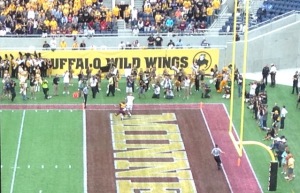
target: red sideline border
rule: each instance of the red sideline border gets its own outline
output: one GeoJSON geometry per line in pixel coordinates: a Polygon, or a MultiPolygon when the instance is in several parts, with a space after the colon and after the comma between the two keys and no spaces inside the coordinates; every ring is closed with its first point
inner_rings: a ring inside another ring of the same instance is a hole
{"type": "MultiPolygon", "coordinates": [[[[222,154],[223,170],[227,179],[228,183],[231,187],[230,187],[232,192],[237,193],[243,192],[244,193],[262,193],[263,191],[252,167],[244,148],[243,151],[243,156],[239,159],[241,159],[240,166],[238,166],[237,161],[239,157],[228,133],[228,127],[230,118],[228,113],[224,104],[211,104],[209,105],[204,105],[201,111],[204,119],[207,126],[208,131],[214,144],[218,144],[225,153],[226,154],[222,154]]],[[[236,131],[233,125],[233,134],[236,140],[240,139],[239,138],[236,131]]]]}
{"type": "MultiPolygon", "coordinates": [[[[64,109],[69,110],[67,109],[74,110],[83,110],[83,105],[81,104],[2,104],[0,107],[1,110],[39,110],[37,109],[44,110],[53,110],[57,109],[64,110],[64,109]]],[[[184,109],[200,109],[200,104],[194,103],[190,103],[192,104],[134,104],[134,109],[137,110],[148,110],[150,106],[151,109],[165,110],[177,108],[184,109]]],[[[89,104],[85,110],[113,110],[118,108],[118,106],[113,104],[89,104]]]]}

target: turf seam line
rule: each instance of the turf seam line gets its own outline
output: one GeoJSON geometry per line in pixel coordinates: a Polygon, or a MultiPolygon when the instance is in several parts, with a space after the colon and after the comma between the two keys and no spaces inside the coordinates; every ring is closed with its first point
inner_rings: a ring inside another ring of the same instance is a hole
{"type": "Polygon", "coordinates": [[[21,123],[19,136],[18,141],[17,150],[15,159],[14,168],[11,184],[10,191],[10,193],[13,193],[14,187],[14,183],[16,174],[17,164],[18,164],[18,160],[20,149],[21,142],[23,133],[24,121],[25,120],[26,110],[23,110],[22,121],[21,123]]]}
{"type": "Polygon", "coordinates": [[[83,119],[83,190],[84,188],[83,193],[87,193],[88,192],[87,181],[87,150],[86,133],[86,112],[87,111],[83,110],[83,117],[82,115],[83,119]]]}

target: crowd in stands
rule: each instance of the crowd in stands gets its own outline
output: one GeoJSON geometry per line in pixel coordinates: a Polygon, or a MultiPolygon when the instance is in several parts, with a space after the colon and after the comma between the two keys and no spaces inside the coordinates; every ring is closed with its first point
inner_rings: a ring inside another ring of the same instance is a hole
{"type": "Polygon", "coordinates": [[[39,35],[46,36],[50,34],[74,34],[72,35],[83,34],[90,35],[117,31],[117,20],[121,18],[125,20],[127,28],[138,29],[133,35],[138,35],[139,32],[160,32],[164,33],[176,31],[193,33],[210,26],[215,16],[219,13],[221,4],[220,0],[163,0],[145,0],[143,10],[139,10],[130,6],[117,5],[111,9],[104,6],[102,0],[70,0],[46,1],[42,0],[38,1],[30,0],[21,1],[17,0],[0,1],[0,2],[0,35],[12,34],[21,35],[39,35]]]}
{"type": "Polygon", "coordinates": [[[209,0],[205,1],[195,0],[171,0],[167,1],[155,0],[145,0],[143,10],[143,12],[137,12],[136,17],[132,17],[131,25],[134,30],[135,26],[140,32],[145,32],[156,33],[154,32],[163,33],[179,32],[186,33],[193,33],[202,31],[207,28],[211,25],[215,17],[219,13],[221,4],[220,0],[209,0]]]}

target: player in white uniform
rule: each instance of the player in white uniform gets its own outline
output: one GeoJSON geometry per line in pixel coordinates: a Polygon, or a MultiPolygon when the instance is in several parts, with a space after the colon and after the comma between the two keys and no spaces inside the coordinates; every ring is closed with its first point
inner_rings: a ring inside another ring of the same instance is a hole
{"type": "Polygon", "coordinates": [[[128,116],[132,117],[131,116],[132,111],[133,109],[133,104],[135,97],[131,94],[133,93],[128,93],[127,97],[126,98],[126,105],[128,116]]]}

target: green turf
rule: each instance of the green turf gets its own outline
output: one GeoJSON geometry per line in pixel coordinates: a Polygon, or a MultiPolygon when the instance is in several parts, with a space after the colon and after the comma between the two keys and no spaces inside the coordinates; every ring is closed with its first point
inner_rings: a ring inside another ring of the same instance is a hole
{"type": "MultiPolygon", "coordinates": [[[[296,178],[293,182],[286,182],[280,173],[282,169],[279,169],[278,176],[278,188],[277,192],[283,193],[288,192],[300,192],[300,184],[296,183],[297,179],[300,174],[297,168],[297,159],[300,155],[297,149],[299,145],[298,139],[300,134],[297,130],[300,124],[299,113],[300,113],[300,109],[296,109],[296,95],[290,95],[291,87],[278,85],[274,88],[267,87],[269,109],[270,111],[276,101],[280,106],[285,105],[289,113],[288,114],[286,120],[286,130],[280,132],[281,135],[285,135],[288,139],[288,144],[296,160],[296,166],[295,170],[296,178]]],[[[249,158],[259,181],[264,191],[267,193],[270,155],[265,150],[258,146],[245,146],[249,158]]],[[[152,93],[152,89],[146,93],[146,99],[143,98],[139,99],[137,93],[134,94],[136,98],[135,103],[143,104],[147,103],[151,104],[156,103],[198,103],[202,101],[205,103],[224,103],[229,111],[229,104],[230,100],[221,98],[221,94],[216,93],[212,88],[212,98],[208,99],[201,99],[200,93],[193,92],[193,95],[187,100],[183,100],[181,96],[171,100],[163,99],[151,99],[152,93]]],[[[245,109],[244,126],[244,140],[251,140],[263,142],[268,145],[272,142],[262,140],[266,133],[260,130],[252,116],[253,115],[249,109],[245,109]]],[[[107,81],[103,80],[101,87],[102,89],[95,99],[91,99],[91,93],[88,100],[88,105],[97,104],[116,104],[125,99],[125,82],[123,78],[120,83],[121,92],[116,91],[116,97],[106,97],[105,93],[107,81]]],[[[43,95],[41,92],[37,94],[37,100],[22,101],[20,96],[17,97],[16,104],[67,104],[80,104],[83,99],[73,99],[71,95],[61,95],[48,100],[43,99],[43,95]]],[[[241,102],[236,93],[235,92],[234,107],[234,114],[233,119],[234,125],[239,133],[241,114],[241,102]]],[[[2,135],[7,135],[17,141],[19,125],[16,125],[16,131],[9,133],[3,132],[2,135]]],[[[46,186],[49,188],[56,182],[51,178],[52,174],[51,172],[49,175],[49,182],[46,186]]],[[[71,87],[71,93],[77,90],[76,81],[74,79],[74,86],[71,87]]],[[[53,150],[58,147],[57,144],[48,144],[50,150],[54,145],[53,150]]],[[[0,103],[11,104],[11,102],[5,99],[0,103]]],[[[53,137],[58,135],[58,133],[46,133],[49,135],[53,137]]],[[[15,150],[11,149],[12,153],[9,151],[5,151],[6,153],[15,154],[15,150]]],[[[77,144],[80,151],[82,150],[82,145],[77,144]]],[[[70,158],[75,160],[80,158],[75,156],[70,158]]],[[[60,84],[60,94],[63,88],[64,87],[60,84]]],[[[45,133],[39,133],[39,135],[35,135],[33,136],[46,135],[45,133]]],[[[37,147],[36,152],[44,151],[42,149],[38,149],[37,147]]],[[[65,177],[63,184],[70,178],[65,177]]],[[[57,140],[65,140],[58,136],[57,140]]],[[[51,170],[54,175],[56,175],[55,170],[51,170]]],[[[76,140],[69,144],[76,144],[76,140]]],[[[9,148],[16,148],[16,144],[12,144],[15,146],[9,148]]],[[[267,124],[270,125],[270,117],[267,124]]],[[[19,118],[21,117],[20,112],[18,112],[19,118]]],[[[58,122],[57,116],[53,115],[58,122]]],[[[50,125],[55,124],[53,120],[50,125]]],[[[40,157],[37,152],[35,156],[40,157]]],[[[81,142],[83,139],[76,139],[81,142]]],[[[48,178],[43,181],[47,182],[48,178]]],[[[81,117],[77,119],[81,121],[81,117]]],[[[61,119],[65,121],[69,119],[61,119]]],[[[77,182],[82,186],[81,182],[77,182]]],[[[50,87],[50,94],[52,92],[50,87]]],[[[7,121],[5,125],[8,125],[7,121]]]]}
{"type": "MultiPolygon", "coordinates": [[[[45,110],[38,110],[37,112],[33,110],[26,110],[22,137],[17,166],[14,185],[14,193],[35,192],[43,191],[41,192],[70,192],[79,193],[83,191],[83,162],[82,157],[83,153],[82,132],[82,111],[65,111],[51,110],[48,112],[45,110]]],[[[7,122],[1,122],[2,137],[3,151],[2,155],[5,159],[2,160],[4,174],[2,172],[3,185],[2,192],[10,192],[10,188],[13,172],[12,168],[14,165],[18,140],[21,124],[22,111],[2,111],[1,117],[17,116],[14,122],[17,123],[12,129],[7,122]],[[9,141],[5,138],[9,137],[9,141]]]]}

